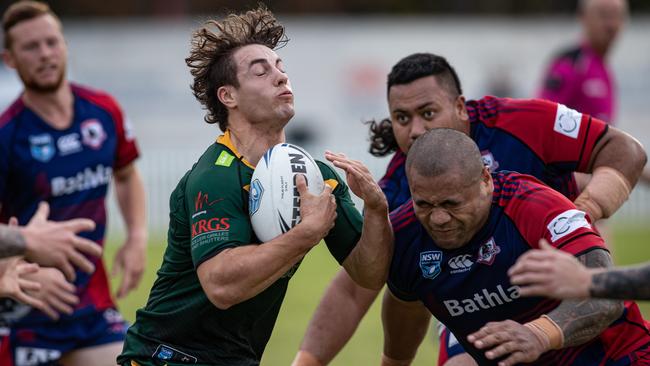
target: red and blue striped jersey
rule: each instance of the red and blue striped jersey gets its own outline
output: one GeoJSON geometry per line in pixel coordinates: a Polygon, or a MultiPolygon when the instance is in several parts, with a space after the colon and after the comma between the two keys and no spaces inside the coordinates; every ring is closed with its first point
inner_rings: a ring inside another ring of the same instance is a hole
{"type": "MultiPolygon", "coordinates": [[[[395,235],[395,249],[387,284],[394,295],[406,301],[421,300],[435,317],[447,326],[468,353],[482,365],[496,365],[497,361],[486,360],[484,353],[467,342],[466,337],[489,322],[511,319],[523,324],[551,311],[559,305],[559,301],[539,297],[521,298],[517,288],[509,282],[507,271],[523,253],[538,246],[539,238],[544,238],[557,248],[578,256],[596,249],[606,249],[603,240],[593,230],[584,213],[580,211],[564,196],[542,184],[533,177],[511,172],[493,173],[494,191],[488,221],[465,246],[450,251],[437,246],[414,215],[412,200],[391,213],[391,221],[395,235]]],[[[582,345],[549,352],[542,355],[535,365],[601,365],[603,360],[625,360],[638,349],[650,342],[650,335],[636,304],[628,301],[624,314],[598,337],[582,345]]]]}
{"type": "MultiPolygon", "coordinates": [[[[63,130],[53,128],[19,98],[0,116],[0,221],[5,222],[12,216],[17,217],[22,225],[26,224],[34,213],[40,201],[47,201],[50,206],[50,220],[58,221],[81,217],[91,219],[96,222],[96,230],[82,234],[103,246],[106,224],[106,213],[105,200],[113,172],[128,165],[138,157],[136,142],[120,107],[111,95],[72,84],[71,88],[74,96],[74,112],[72,124],[63,130]]],[[[104,309],[113,306],[102,261],[97,260],[96,271],[91,275],[78,271],[76,284],[80,297],[78,309],[90,307],[104,309]]]]}
{"type": "MultiPolygon", "coordinates": [[[[562,105],[542,100],[531,100],[500,98],[487,96],[479,100],[471,100],[466,103],[470,125],[470,136],[479,147],[485,164],[494,172],[501,170],[515,171],[534,176],[573,201],[579,194],[572,172],[586,172],[595,145],[606,132],[608,127],[605,122],[574,111],[562,105]]],[[[399,150],[394,155],[388,166],[386,173],[379,183],[387,197],[391,211],[410,199],[410,193],[405,171],[405,155],[399,150]]]]}

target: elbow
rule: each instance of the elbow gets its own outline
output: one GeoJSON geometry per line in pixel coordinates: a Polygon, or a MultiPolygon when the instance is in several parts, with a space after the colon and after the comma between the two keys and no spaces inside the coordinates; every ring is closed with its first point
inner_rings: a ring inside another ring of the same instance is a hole
{"type": "Polygon", "coordinates": [[[208,293],[206,295],[212,304],[216,307],[221,310],[226,310],[237,304],[241,302],[241,300],[235,296],[233,292],[221,286],[216,286],[208,293]]]}

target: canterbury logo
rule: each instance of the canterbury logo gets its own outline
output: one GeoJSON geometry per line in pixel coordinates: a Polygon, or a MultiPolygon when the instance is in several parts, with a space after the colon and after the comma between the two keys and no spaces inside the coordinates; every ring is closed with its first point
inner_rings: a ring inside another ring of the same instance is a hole
{"type": "Polygon", "coordinates": [[[464,255],[460,255],[452,258],[448,261],[448,265],[452,273],[464,272],[470,269],[473,264],[472,257],[469,253],[464,255]]]}

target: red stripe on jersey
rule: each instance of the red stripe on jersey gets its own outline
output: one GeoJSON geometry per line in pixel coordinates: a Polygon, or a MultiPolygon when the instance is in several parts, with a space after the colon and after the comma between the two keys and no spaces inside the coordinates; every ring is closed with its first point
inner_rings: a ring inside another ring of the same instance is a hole
{"type": "Polygon", "coordinates": [[[406,156],[401,150],[397,150],[399,151],[396,151],[388,165],[387,170],[385,174],[381,179],[380,181],[382,181],[388,179],[394,174],[396,170],[402,166],[405,162],[406,158],[406,156]]]}
{"type": "Polygon", "coordinates": [[[77,308],[79,308],[91,305],[97,310],[103,310],[115,307],[115,305],[110,292],[110,288],[104,266],[103,261],[101,259],[96,262],[96,270],[92,275],[87,285],[86,290],[82,292],[80,302],[77,308]]]}
{"type": "Polygon", "coordinates": [[[403,228],[418,219],[415,216],[413,208],[413,201],[409,200],[396,209],[390,213],[390,219],[392,227],[395,232],[403,228]]]}
{"type": "Polygon", "coordinates": [[[109,113],[116,129],[117,139],[117,145],[116,158],[113,166],[115,170],[125,167],[140,155],[134,140],[127,140],[125,134],[124,120],[123,113],[118,103],[111,95],[74,84],[70,84],[73,92],[82,98],[96,105],[109,113]]]}
{"type": "Polygon", "coordinates": [[[0,128],[4,127],[8,123],[16,117],[20,113],[25,109],[25,105],[21,98],[17,98],[0,116],[0,128]]]}

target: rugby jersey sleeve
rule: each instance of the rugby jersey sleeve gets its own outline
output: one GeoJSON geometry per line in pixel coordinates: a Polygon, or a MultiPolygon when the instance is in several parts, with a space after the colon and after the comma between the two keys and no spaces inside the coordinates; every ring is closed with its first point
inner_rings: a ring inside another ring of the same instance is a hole
{"type": "Polygon", "coordinates": [[[544,185],[532,177],[514,173],[500,173],[495,176],[495,197],[507,216],[511,219],[524,239],[531,248],[539,248],[539,239],[544,238],[553,246],[577,256],[581,254],[597,248],[606,249],[604,241],[594,230],[585,213],[577,209],[573,203],[561,194],[544,185]]]}
{"type": "Polygon", "coordinates": [[[479,104],[479,111],[482,115],[484,123],[491,127],[497,128],[511,135],[524,143],[547,165],[551,165],[561,170],[587,172],[589,167],[589,162],[594,148],[597,143],[607,132],[608,126],[605,122],[569,108],[564,105],[540,99],[515,99],[486,97],[479,104]]]}
{"type": "Polygon", "coordinates": [[[410,244],[416,240],[417,236],[415,228],[419,226],[417,219],[414,214],[412,200],[410,200],[405,203],[390,213],[390,219],[395,239],[395,245],[387,282],[388,287],[395,297],[404,301],[417,301],[418,297],[414,289],[415,281],[413,268],[419,268],[418,258],[410,250],[410,244]]]}
{"type": "Polygon", "coordinates": [[[134,131],[131,122],[115,99],[111,98],[113,100],[115,113],[113,115],[115,120],[115,124],[117,136],[117,146],[115,160],[115,168],[118,169],[127,165],[134,161],[139,155],[139,151],[137,145],[134,131]]]}
{"type": "Polygon", "coordinates": [[[205,261],[213,257],[225,249],[249,244],[254,242],[254,237],[236,166],[233,164],[228,167],[216,166],[205,168],[197,167],[189,177],[185,194],[185,199],[188,210],[191,235],[190,244],[192,260],[195,268],[205,261]]]}
{"type": "Polygon", "coordinates": [[[394,210],[406,201],[410,197],[410,193],[406,179],[404,166],[406,157],[402,152],[398,150],[391,159],[386,169],[384,176],[377,182],[387,199],[389,206],[389,211],[394,210]]]}
{"type": "Polygon", "coordinates": [[[337,206],[336,209],[337,215],[334,226],[324,239],[329,251],[339,264],[343,263],[347,257],[357,244],[361,236],[363,221],[362,216],[356,208],[351,198],[348,187],[339,175],[328,165],[320,161],[316,161],[325,182],[334,190],[332,192],[335,197],[337,206]]]}

